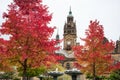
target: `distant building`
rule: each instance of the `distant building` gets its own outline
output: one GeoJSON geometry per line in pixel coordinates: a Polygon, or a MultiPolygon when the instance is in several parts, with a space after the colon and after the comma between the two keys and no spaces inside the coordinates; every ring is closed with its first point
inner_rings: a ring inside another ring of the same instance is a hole
{"type": "Polygon", "coordinates": [[[115,59],[114,64],[118,63],[119,61],[120,63],[120,37],[119,40],[116,41],[115,49],[114,50],[112,54],[112,57],[115,59]]]}
{"type": "Polygon", "coordinates": [[[120,37],[119,40],[116,41],[116,45],[115,48],[114,53],[119,54],[120,54],[120,37]]]}
{"type": "MultiPolygon", "coordinates": [[[[72,46],[74,46],[78,44],[79,43],[76,43],[77,36],[76,25],[76,21],[75,23],[74,18],[72,14],[71,7],[69,13],[67,17],[67,22],[65,22],[63,32],[64,30],[63,38],[64,36],[63,49],[56,52],[57,53],[62,55],[65,56],[65,59],[62,61],[61,62],[63,66],[67,69],[70,69],[74,67],[73,64],[74,60],[75,62],[74,55],[74,54],[72,50],[72,46]]],[[[56,38],[58,41],[58,36],[59,36],[57,33],[56,38]]]]}
{"type": "MultiPolygon", "coordinates": [[[[67,17],[67,21],[65,22],[63,32],[64,32],[63,35],[64,39],[63,44],[63,49],[56,51],[57,54],[62,55],[66,58],[65,59],[59,62],[63,63],[62,64],[64,68],[65,67],[67,69],[71,69],[76,67],[72,64],[75,62],[74,53],[72,50],[72,46],[79,45],[81,44],[76,42],[77,37],[76,22],[74,21],[74,17],[72,13],[71,8],[70,9],[69,13],[67,17]]],[[[115,59],[115,63],[120,62],[120,39],[116,41],[116,46],[112,54],[112,57],[115,59]]],[[[104,36],[103,44],[107,42],[109,40],[105,37],[104,36]]],[[[57,32],[56,39],[57,40],[59,41],[60,37],[59,39],[59,35],[57,32]]],[[[80,76],[83,78],[80,80],[86,80],[85,77],[85,75],[80,76]]],[[[60,44],[59,42],[58,45],[60,44]]]]}

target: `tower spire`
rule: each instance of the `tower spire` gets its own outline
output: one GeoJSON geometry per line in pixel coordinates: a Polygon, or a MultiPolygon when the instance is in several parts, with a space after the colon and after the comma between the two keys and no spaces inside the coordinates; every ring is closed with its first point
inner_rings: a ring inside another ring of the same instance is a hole
{"type": "Polygon", "coordinates": [[[59,29],[57,27],[57,31],[56,40],[59,40],[59,35],[58,32],[59,34],[59,29]]]}
{"type": "Polygon", "coordinates": [[[70,5],[68,17],[73,17],[71,9],[71,7],[70,5]]]}
{"type": "Polygon", "coordinates": [[[70,9],[69,14],[70,16],[72,14],[71,7],[70,5],[70,9]]]}

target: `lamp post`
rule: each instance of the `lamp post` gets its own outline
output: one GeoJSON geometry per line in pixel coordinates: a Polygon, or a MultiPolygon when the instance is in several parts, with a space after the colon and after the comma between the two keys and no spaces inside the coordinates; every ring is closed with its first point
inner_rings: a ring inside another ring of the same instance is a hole
{"type": "Polygon", "coordinates": [[[41,74],[38,78],[41,80],[42,80],[44,76],[42,75],[41,74]]]}
{"type": "Polygon", "coordinates": [[[72,77],[72,80],[77,80],[77,76],[83,73],[79,72],[81,71],[76,68],[74,68],[70,70],[67,70],[64,72],[72,77]]]}
{"type": "Polygon", "coordinates": [[[64,75],[63,74],[63,72],[59,72],[57,67],[55,71],[52,71],[48,72],[48,75],[52,76],[54,80],[57,80],[58,76],[64,75]]]}

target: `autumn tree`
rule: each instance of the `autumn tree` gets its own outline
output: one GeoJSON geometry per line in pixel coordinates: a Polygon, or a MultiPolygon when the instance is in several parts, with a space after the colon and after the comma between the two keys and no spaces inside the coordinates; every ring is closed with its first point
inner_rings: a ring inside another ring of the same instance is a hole
{"type": "MultiPolygon", "coordinates": [[[[48,68],[47,70],[44,66],[41,66],[37,68],[28,68],[26,74],[26,75],[28,79],[29,80],[31,80],[29,79],[35,76],[39,76],[47,72],[48,68]]],[[[22,70],[22,68],[20,68],[18,69],[19,73],[18,75],[21,76],[23,75],[22,70]]]]}
{"type": "Polygon", "coordinates": [[[14,70],[10,65],[8,61],[7,59],[6,61],[7,56],[4,54],[6,51],[5,45],[7,41],[1,38],[0,39],[0,72],[8,72],[9,71],[10,72],[14,70]]]}
{"type": "Polygon", "coordinates": [[[54,54],[54,51],[59,48],[55,47],[56,43],[56,40],[52,39],[51,37],[53,33],[55,28],[47,25],[50,23],[52,16],[52,15],[48,13],[48,8],[47,6],[42,4],[42,0],[13,0],[13,3],[10,4],[9,7],[8,13],[4,13],[3,16],[4,19],[5,17],[5,21],[2,25],[0,29],[1,34],[4,35],[9,35],[10,37],[10,39],[6,42],[5,46],[6,50],[5,53],[7,57],[7,58],[11,64],[18,67],[22,67],[23,73],[23,80],[26,80],[26,73],[27,69],[32,68],[36,68],[41,66],[42,65],[46,66],[50,66],[51,63],[53,63],[57,62],[58,59],[61,59],[61,57],[54,54]]]}
{"type": "Polygon", "coordinates": [[[120,69],[119,69],[115,71],[110,74],[109,80],[120,80],[120,69]]]}
{"type": "Polygon", "coordinates": [[[98,21],[90,21],[90,23],[89,27],[85,32],[86,36],[85,38],[81,38],[81,40],[82,40],[86,43],[83,45],[79,45],[74,47],[76,61],[76,66],[81,69],[84,73],[89,74],[92,76],[93,76],[93,80],[96,80],[96,77],[99,76],[104,75],[104,73],[108,73],[110,72],[112,68],[113,60],[110,53],[113,51],[114,47],[114,42],[112,41],[108,41],[106,37],[105,39],[103,28],[101,24],[100,26],[98,21]]]}

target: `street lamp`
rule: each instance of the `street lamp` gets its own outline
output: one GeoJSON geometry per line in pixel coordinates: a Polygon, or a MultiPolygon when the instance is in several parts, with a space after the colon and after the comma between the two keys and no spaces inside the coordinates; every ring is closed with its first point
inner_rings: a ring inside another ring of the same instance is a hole
{"type": "Polygon", "coordinates": [[[77,76],[83,74],[80,72],[81,71],[76,68],[74,68],[70,70],[67,70],[64,72],[72,77],[72,80],[77,80],[77,76]]]}
{"type": "Polygon", "coordinates": [[[64,75],[63,74],[63,72],[58,71],[58,69],[57,67],[55,71],[52,71],[48,72],[48,75],[52,76],[54,80],[57,80],[58,76],[64,75]]]}

